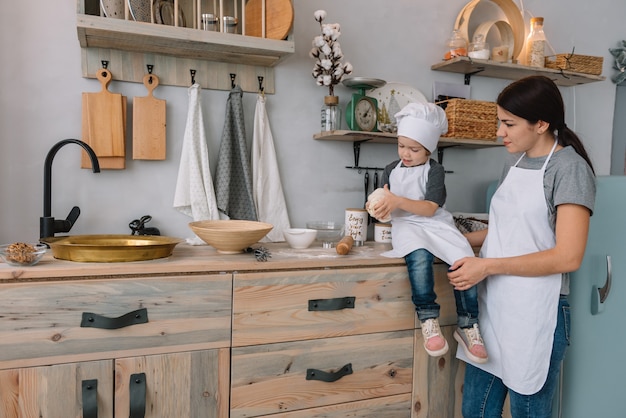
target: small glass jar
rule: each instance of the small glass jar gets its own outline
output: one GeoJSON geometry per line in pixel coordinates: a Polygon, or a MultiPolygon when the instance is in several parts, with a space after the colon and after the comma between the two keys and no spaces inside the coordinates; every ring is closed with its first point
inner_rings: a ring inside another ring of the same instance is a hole
{"type": "Polygon", "coordinates": [[[219,20],[214,14],[210,13],[205,13],[203,14],[202,15],[202,29],[206,31],[218,31],[219,29],[219,20]]]}
{"type": "Polygon", "coordinates": [[[467,56],[467,42],[458,29],[454,29],[452,33],[451,37],[446,41],[447,49],[444,55],[444,59],[446,60],[460,56],[467,56]]]}
{"type": "Polygon", "coordinates": [[[224,16],[223,18],[222,31],[226,33],[237,33],[237,26],[238,22],[237,18],[236,18],[232,16],[224,16]]]}
{"type": "Polygon", "coordinates": [[[341,129],[341,109],[338,105],[338,96],[325,96],[324,100],[324,104],[321,110],[321,132],[332,131],[341,129]]]}
{"type": "Polygon", "coordinates": [[[484,35],[478,34],[474,36],[473,42],[469,44],[468,51],[468,55],[470,58],[488,60],[490,57],[490,49],[488,43],[484,39],[484,35]]]}
{"type": "Polygon", "coordinates": [[[543,28],[544,21],[543,17],[535,17],[530,19],[530,32],[527,38],[526,47],[526,51],[527,65],[540,68],[545,67],[545,51],[546,39],[543,28]]]}

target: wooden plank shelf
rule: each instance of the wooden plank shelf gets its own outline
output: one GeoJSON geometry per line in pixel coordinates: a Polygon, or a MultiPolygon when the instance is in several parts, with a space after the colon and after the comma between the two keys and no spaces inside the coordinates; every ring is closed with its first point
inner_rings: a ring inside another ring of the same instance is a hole
{"type": "Polygon", "coordinates": [[[274,66],[282,59],[294,53],[295,48],[294,41],[276,40],[226,33],[205,31],[189,28],[178,27],[80,14],[77,17],[77,29],[80,46],[84,48],[96,47],[148,53],[171,55],[181,58],[199,59],[237,64],[268,66],[274,66]]]}
{"type": "MultiPolygon", "coordinates": [[[[348,142],[363,142],[376,143],[397,144],[397,134],[393,133],[375,132],[369,132],[342,130],[335,130],[314,134],[314,139],[319,140],[345,141],[348,142]]],[[[503,146],[501,142],[497,141],[457,138],[445,138],[441,137],[437,148],[446,148],[455,147],[472,148],[476,149],[503,146]]]]}
{"type": "Polygon", "coordinates": [[[469,80],[472,75],[484,77],[497,78],[515,80],[532,75],[543,75],[549,77],[559,86],[575,86],[605,80],[605,77],[601,76],[547,68],[537,68],[518,64],[506,63],[500,63],[488,60],[472,59],[468,57],[457,57],[452,59],[431,65],[431,70],[464,74],[466,84],[469,84],[469,80]]]}

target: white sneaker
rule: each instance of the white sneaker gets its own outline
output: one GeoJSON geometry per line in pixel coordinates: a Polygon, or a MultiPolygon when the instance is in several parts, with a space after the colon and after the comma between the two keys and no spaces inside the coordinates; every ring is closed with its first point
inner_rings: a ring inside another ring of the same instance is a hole
{"type": "Polygon", "coordinates": [[[441,333],[439,323],[437,318],[432,318],[421,322],[421,328],[424,341],[424,348],[429,355],[435,357],[445,354],[449,348],[448,343],[441,333]]]}

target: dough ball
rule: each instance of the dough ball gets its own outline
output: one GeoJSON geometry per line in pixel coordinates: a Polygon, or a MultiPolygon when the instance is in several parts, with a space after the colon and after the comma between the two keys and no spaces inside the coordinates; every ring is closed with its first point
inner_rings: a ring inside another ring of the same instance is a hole
{"type": "Polygon", "coordinates": [[[390,216],[384,219],[379,219],[374,216],[374,212],[373,208],[378,204],[379,200],[384,197],[384,188],[376,188],[368,197],[368,213],[379,221],[385,223],[392,221],[390,216]]]}

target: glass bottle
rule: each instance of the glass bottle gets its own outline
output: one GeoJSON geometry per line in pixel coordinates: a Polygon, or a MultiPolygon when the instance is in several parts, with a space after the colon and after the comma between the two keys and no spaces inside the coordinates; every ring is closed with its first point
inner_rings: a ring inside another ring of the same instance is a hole
{"type": "Polygon", "coordinates": [[[321,132],[331,131],[340,129],[341,125],[341,109],[338,105],[338,96],[324,96],[324,104],[321,110],[321,132]]]}
{"type": "Polygon", "coordinates": [[[460,56],[467,56],[467,42],[465,38],[461,34],[460,30],[454,29],[451,36],[447,41],[447,50],[444,55],[444,59],[449,59],[454,58],[460,56]]]}
{"type": "Polygon", "coordinates": [[[490,51],[489,44],[485,40],[483,34],[476,34],[473,39],[473,43],[470,43],[468,50],[468,55],[470,58],[488,60],[490,57],[490,51]]]}
{"type": "Polygon", "coordinates": [[[544,18],[542,17],[535,17],[530,19],[530,32],[527,38],[526,47],[526,51],[527,65],[534,67],[545,67],[545,49],[546,39],[543,28],[544,18]]]}

